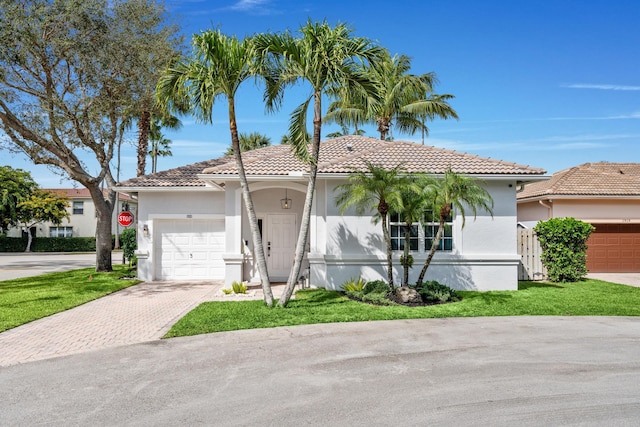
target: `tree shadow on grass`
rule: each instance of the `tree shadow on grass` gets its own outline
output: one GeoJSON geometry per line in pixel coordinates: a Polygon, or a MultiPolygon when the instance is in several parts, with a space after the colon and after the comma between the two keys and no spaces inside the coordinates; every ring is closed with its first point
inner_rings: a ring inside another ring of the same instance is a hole
{"type": "Polygon", "coordinates": [[[297,291],[296,298],[291,300],[290,303],[297,303],[294,305],[314,306],[348,302],[349,300],[345,298],[342,294],[336,291],[331,291],[317,289],[313,290],[297,291]]]}
{"type": "Polygon", "coordinates": [[[32,303],[37,302],[41,303],[42,302],[49,302],[62,300],[62,297],[58,296],[50,296],[44,297],[29,299],[21,300],[19,302],[15,302],[3,304],[0,304],[0,308],[7,308],[5,309],[14,308],[21,308],[21,306],[32,303]]]}
{"type": "Polygon", "coordinates": [[[504,293],[500,291],[496,292],[474,292],[465,291],[461,292],[462,296],[462,301],[467,301],[478,300],[486,304],[495,303],[506,303],[512,300],[514,296],[510,294],[504,293]]]}
{"type": "Polygon", "coordinates": [[[548,282],[521,281],[520,281],[518,285],[518,289],[520,290],[524,290],[532,288],[553,288],[562,289],[565,287],[561,285],[548,282]]]}

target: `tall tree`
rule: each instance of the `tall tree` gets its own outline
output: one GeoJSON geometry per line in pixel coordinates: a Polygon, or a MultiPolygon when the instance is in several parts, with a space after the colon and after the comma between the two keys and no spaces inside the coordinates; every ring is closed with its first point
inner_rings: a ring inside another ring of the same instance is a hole
{"type": "MultiPolygon", "coordinates": [[[[240,133],[239,138],[240,148],[242,152],[253,150],[259,148],[266,147],[271,145],[271,141],[269,137],[258,132],[254,132],[250,133],[240,133]]],[[[228,147],[225,153],[225,156],[233,155],[233,145],[228,147]]]]}
{"type": "Polygon", "coordinates": [[[409,57],[402,55],[391,56],[387,51],[382,59],[371,66],[360,67],[359,73],[373,82],[372,90],[359,92],[353,91],[338,90],[339,99],[330,105],[327,120],[350,124],[371,123],[375,124],[382,140],[386,140],[389,136],[394,123],[400,131],[412,134],[419,130],[426,130],[424,118],[458,118],[457,114],[447,101],[454,97],[448,94],[442,95],[433,94],[433,87],[438,82],[434,73],[427,73],[419,75],[409,74],[411,66],[409,57]]]}
{"type": "Polygon", "coordinates": [[[152,143],[148,153],[152,160],[152,173],[156,173],[157,169],[158,157],[166,157],[174,155],[170,149],[171,141],[164,136],[161,131],[163,127],[176,130],[182,128],[182,123],[179,118],[165,111],[162,117],[152,117],[149,135],[149,142],[152,143]]]}
{"type": "Polygon", "coordinates": [[[193,52],[191,57],[180,61],[171,66],[160,80],[158,86],[158,97],[162,103],[180,111],[185,111],[185,107],[206,122],[211,123],[214,101],[221,96],[227,99],[229,126],[235,162],[238,170],[243,198],[247,214],[254,247],[254,253],[264,295],[265,303],[269,306],[273,306],[273,299],[263,246],[257,218],[243,164],[235,110],[235,96],[241,84],[253,76],[254,53],[251,39],[247,38],[242,41],[235,37],[222,34],[219,30],[215,31],[210,30],[193,36],[193,52]]]}
{"type": "Polygon", "coordinates": [[[164,7],[154,0],[58,0],[0,0],[0,87],[0,127],[14,146],[28,155],[34,163],[48,165],[88,188],[97,212],[96,271],[112,270],[111,251],[111,220],[116,197],[112,187],[116,183],[110,168],[126,111],[137,106],[146,89],[155,85],[155,81],[147,80],[149,63],[146,58],[165,49],[176,29],[164,25],[164,7]]]}
{"type": "Polygon", "coordinates": [[[296,245],[293,265],[284,291],[279,301],[279,306],[286,306],[290,299],[299,276],[309,233],[311,210],[316,183],[317,163],[319,158],[322,122],[322,97],[331,93],[337,87],[353,88],[367,83],[355,71],[356,64],[373,62],[380,56],[381,48],[368,39],[352,36],[352,31],[345,24],[339,24],[333,27],[326,22],[313,22],[309,21],[299,29],[300,36],[296,37],[289,32],[261,34],[254,36],[257,52],[267,84],[266,89],[267,108],[274,109],[279,107],[285,89],[300,82],[306,82],[311,88],[311,93],[291,114],[289,130],[291,147],[295,155],[309,164],[309,178],[298,239],[296,245]],[[309,108],[313,109],[313,134],[310,142],[307,130],[307,116],[309,108]]]}
{"type": "Polygon", "coordinates": [[[68,198],[51,191],[46,191],[39,189],[35,189],[26,200],[21,201],[18,205],[18,214],[20,226],[23,226],[27,234],[28,240],[25,252],[30,252],[33,238],[31,232],[31,228],[38,224],[45,222],[50,222],[56,225],[60,224],[64,218],[69,219],[69,214],[67,210],[69,203],[68,198]]]}
{"type": "Polygon", "coordinates": [[[374,209],[376,213],[373,217],[374,223],[380,221],[386,248],[387,266],[387,278],[390,288],[394,289],[392,254],[392,246],[388,223],[388,213],[402,211],[402,188],[409,184],[404,178],[405,172],[401,165],[389,169],[366,161],[366,169],[352,172],[349,176],[346,183],[338,185],[335,189],[338,193],[336,197],[336,203],[343,215],[348,207],[354,206],[359,216],[374,209]]]}
{"type": "Polygon", "coordinates": [[[158,157],[163,157],[172,156],[172,152],[170,148],[171,144],[171,140],[165,138],[163,134],[159,133],[158,135],[150,136],[151,147],[149,151],[149,154],[152,160],[152,168],[151,173],[156,173],[157,171],[158,157]]]}
{"type": "Polygon", "coordinates": [[[9,166],[0,166],[0,229],[3,233],[10,227],[17,225],[19,222],[19,203],[28,199],[29,197],[38,187],[37,183],[32,178],[30,173],[21,169],[15,169],[9,166]]]}
{"type": "Polygon", "coordinates": [[[427,270],[437,250],[446,225],[447,218],[454,210],[462,216],[462,228],[465,224],[465,209],[471,209],[475,220],[478,210],[483,210],[493,215],[493,200],[489,193],[473,178],[461,175],[448,169],[441,178],[436,178],[431,185],[425,187],[425,198],[439,224],[438,229],[434,238],[429,252],[419,276],[417,283],[422,283],[427,270]]]}

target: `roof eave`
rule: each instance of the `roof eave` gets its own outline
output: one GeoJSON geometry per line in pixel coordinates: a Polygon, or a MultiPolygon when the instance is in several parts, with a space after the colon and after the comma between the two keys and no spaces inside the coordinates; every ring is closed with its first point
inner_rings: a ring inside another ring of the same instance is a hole
{"type": "Polygon", "coordinates": [[[539,195],[519,198],[518,197],[517,202],[529,202],[543,200],[567,199],[574,200],[595,199],[608,200],[606,199],[625,200],[640,200],[640,195],[602,195],[588,194],[576,195],[554,194],[543,194],[539,195]]]}
{"type": "Polygon", "coordinates": [[[219,191],[221,188],[215,188],[211,186],[203,185],[199,186],[141,186],[135,187],[121,186],[123,187],[118,186],[112,187],[116,191],[126,193],[149,192],[179,191],[198,191],[196,192],[205,191],[219,191]]]}

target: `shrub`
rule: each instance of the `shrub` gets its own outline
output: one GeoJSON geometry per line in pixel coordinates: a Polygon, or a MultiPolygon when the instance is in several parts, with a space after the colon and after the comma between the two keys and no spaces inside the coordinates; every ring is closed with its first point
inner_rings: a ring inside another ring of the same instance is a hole
{"type": "Polygon", "coordinates": [[[0,252],[24,252],[26,248],[27,240],[26,238],[16,237],[12,237],[0,236],[0,252]]]}
{"type": "Polygon", "coordinates": [[[547,269],[549,280],[556,282],[575,282],[587,273],[586,264],[586,242],[594,228],[593,226],[573,218],[555,218],[547,221],[541,221],[534,228],[542,248],[541,260],[547,269]]]}
{"type": "Polygon", "coordinates": [[[360,293],[359,298],[361,301],[377,305],[398,305],[388,297],[388,293],[375,292],[367,294],[360,293]]]}
{"type": "Polygon", "coordinates": [[[31,250],[35,252],[92,252],[96,251],[96,244],[95,237],[38,237],[33,239],[31,250]]]}
{"type": "Polygon", "coordinates": [[[232,283],[232,289],[235,294],[245,294],[247,291],[247,286],[240,282],[235,281],[233,282],[232,283]]]}
{"type": "Polygon", "coordinates": [[[367,294],[380,293],[384,294],[385,296],[389,294],[391,290],[389,284],[381,280],[376,280],[374,281],[367,282],[364,286],[362,290],[363,294],[367,294]]]}
{"type": "Polygon", "coordinates": [[[360,277],[356,278],[358,279],[352,278],[351,278],[345,282],[342,286],[343,290],[346,292],[358,292],[362,291],[364,286],[366,282],[360,277]]]}
{"type": "Polygon", "coordinates": [[[425,303],[436,303],[455,302],[460,300],[459,294],[454,290],[447,286],[436,281],[428,281],[416,284],[416,290],[419,294],[425,303]]]}
{"type": "Polygon", "coordinates": [[[124,257],[131,263],[134,256],[134,252],[137,248],[136,230],[133,228],[125,228],[120,236],[121,249],[122,247],[124,257]]]}

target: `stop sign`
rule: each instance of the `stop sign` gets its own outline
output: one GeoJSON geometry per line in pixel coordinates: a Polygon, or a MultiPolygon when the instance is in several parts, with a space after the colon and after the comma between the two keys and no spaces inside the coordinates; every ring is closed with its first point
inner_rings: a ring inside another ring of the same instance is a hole
{"type": "Polygon", "coordinates": [[[126,227],[130,226],[133,222],[134,221],[134,217],[132,213],[127,211],[122,211],[118,216],[118,222],[121,226],[126,227]]]}

